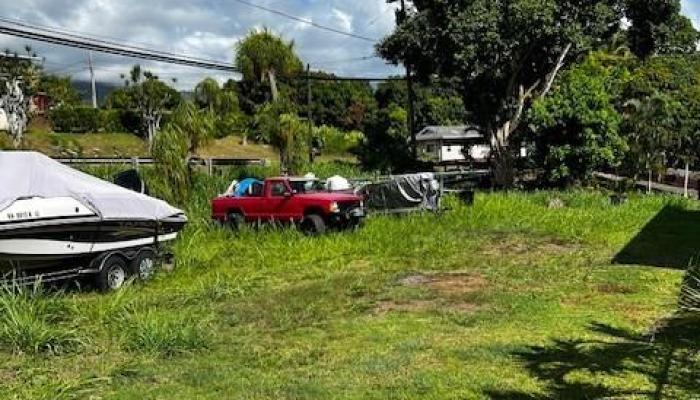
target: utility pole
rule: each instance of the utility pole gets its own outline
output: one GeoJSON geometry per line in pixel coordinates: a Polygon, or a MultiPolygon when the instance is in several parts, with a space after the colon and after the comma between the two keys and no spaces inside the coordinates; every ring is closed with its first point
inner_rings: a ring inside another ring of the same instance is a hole
{"type": "Polygon", "coordinates": [[[307,63],[306,74],[307,96],[307,121],[309,130],[308,135],[310,143],[309,150],[309,162],[313,165],[315,156],[314,151],[313,129],[312,110],[312,95],[310,73],[310,64],[307,63]]]}
{"type": "Polygon", "coordinates": [[[88,51],[88,65],[91,78],[92,101],[93,108],[97,108],[98,107],[97,103],[96,80],[93,66],[92,51],[88,51]]]}
{"type": "MultiPolygon", "coordinates": [[[[408,97],[408,127],[411,137],[411,146],[412,156],[415,161],[418,157],[415,123],[415,109],[414,105],[415,101],[415,96],[413,82],[412,69],[411,60],[406,59],[405,62],[408,97]]],[[[400,26],[407,18],[407,13],[405,0],[401,0],[401,9],[400,16],[397,21],[400,26]]]]}

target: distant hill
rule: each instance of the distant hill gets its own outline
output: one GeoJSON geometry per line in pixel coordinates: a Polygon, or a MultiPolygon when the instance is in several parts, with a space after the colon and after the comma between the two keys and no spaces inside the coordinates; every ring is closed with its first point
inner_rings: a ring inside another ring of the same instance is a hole
{"type": "MultiPolygon", "coordinates": [[[[96,87],[98,100],[98,104],[103,104],[109,94],[123,86],[116,83],[96,82],[96,87]]],[[[90,81],[76,80],[71,82],[80,94],[82,101],[89,104],[92,100],[91,89],[91,85],[90,81]]],[[[192,100],[195,94],[191,91],[182,91],[180,92],[185,100],[192,100]]]]}
{"type": "MultiPolygon", "coordinates": [[[[121,85],[114,83],[97,82],[96,86],[98,101],[99,104],[102,104],[106,99],[109,94],[120,87],[121,85]]],[[[74,87],[77,89],[80,94],[83,102],[88,103],[92,101],[91,89],[91,85],[90,81],[81,81],[77,80],[72,82],[74,87]]]]}

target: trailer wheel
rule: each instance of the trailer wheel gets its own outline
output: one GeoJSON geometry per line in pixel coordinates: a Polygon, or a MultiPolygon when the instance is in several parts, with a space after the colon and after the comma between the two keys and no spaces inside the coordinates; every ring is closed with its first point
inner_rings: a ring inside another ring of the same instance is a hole
{"type": "Polygon", "coordinates": [[[303,233],[310,236],[314,236],[321,235],[325,233],[327,228],[324,219],[320,215],[316,214],[308,214],[304,219],[301,224],[301,229],[303,233]]]}
{"type": "Polygon", "coordinates": [[[123,287],[129,276],[129,270],[126,261],[120,256],[112,255],[104,263],[102,268],[97,276],[97,284],[99,289],[104,292],[116,291],[123,287]]]}
{"type": "Polygon", "coordinates": [[[226,221],[229,227],[234,230],[239,230],[244,226],[245,222],[245,218],[241,213],[237,212],[232,212],[227,215],[227,219],[226,221]]]}
{"type": "Polygon", "coordinates": [[[156,271],[156,256],[154,251],[150,249],[143,249],[132,262],[132,266],[131,270],[134,276],[136,276],[139,280],[146,281],[152,278],[156,271]]]}

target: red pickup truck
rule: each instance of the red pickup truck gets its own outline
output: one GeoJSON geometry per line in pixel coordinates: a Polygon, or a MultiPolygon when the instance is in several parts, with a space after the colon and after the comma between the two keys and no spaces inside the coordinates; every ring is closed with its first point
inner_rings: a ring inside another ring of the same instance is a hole
{"type": "Polygon", "coordinates": [[[323,234],[328,228],[349,229],[358,227],[365,216],[363,198],[353,194],[322,191],[309,188],[313,182],[303,178],[278,177],[255,183],[237,196],[225,195],[212,200],[212,219],[236,228],[247,222],[265,221],[270,222],[289,222],[297,224],[306,234],[323,234]]]}

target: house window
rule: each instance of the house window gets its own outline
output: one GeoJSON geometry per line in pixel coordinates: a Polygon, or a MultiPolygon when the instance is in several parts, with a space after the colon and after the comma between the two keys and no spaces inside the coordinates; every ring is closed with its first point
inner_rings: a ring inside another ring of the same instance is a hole
{"type": "Polygon", "coordinates": [[[425,152],[429,153],[433,153],[435,150],[434,145],[430,144],[429,144],[425,146],[425,152]]]}

